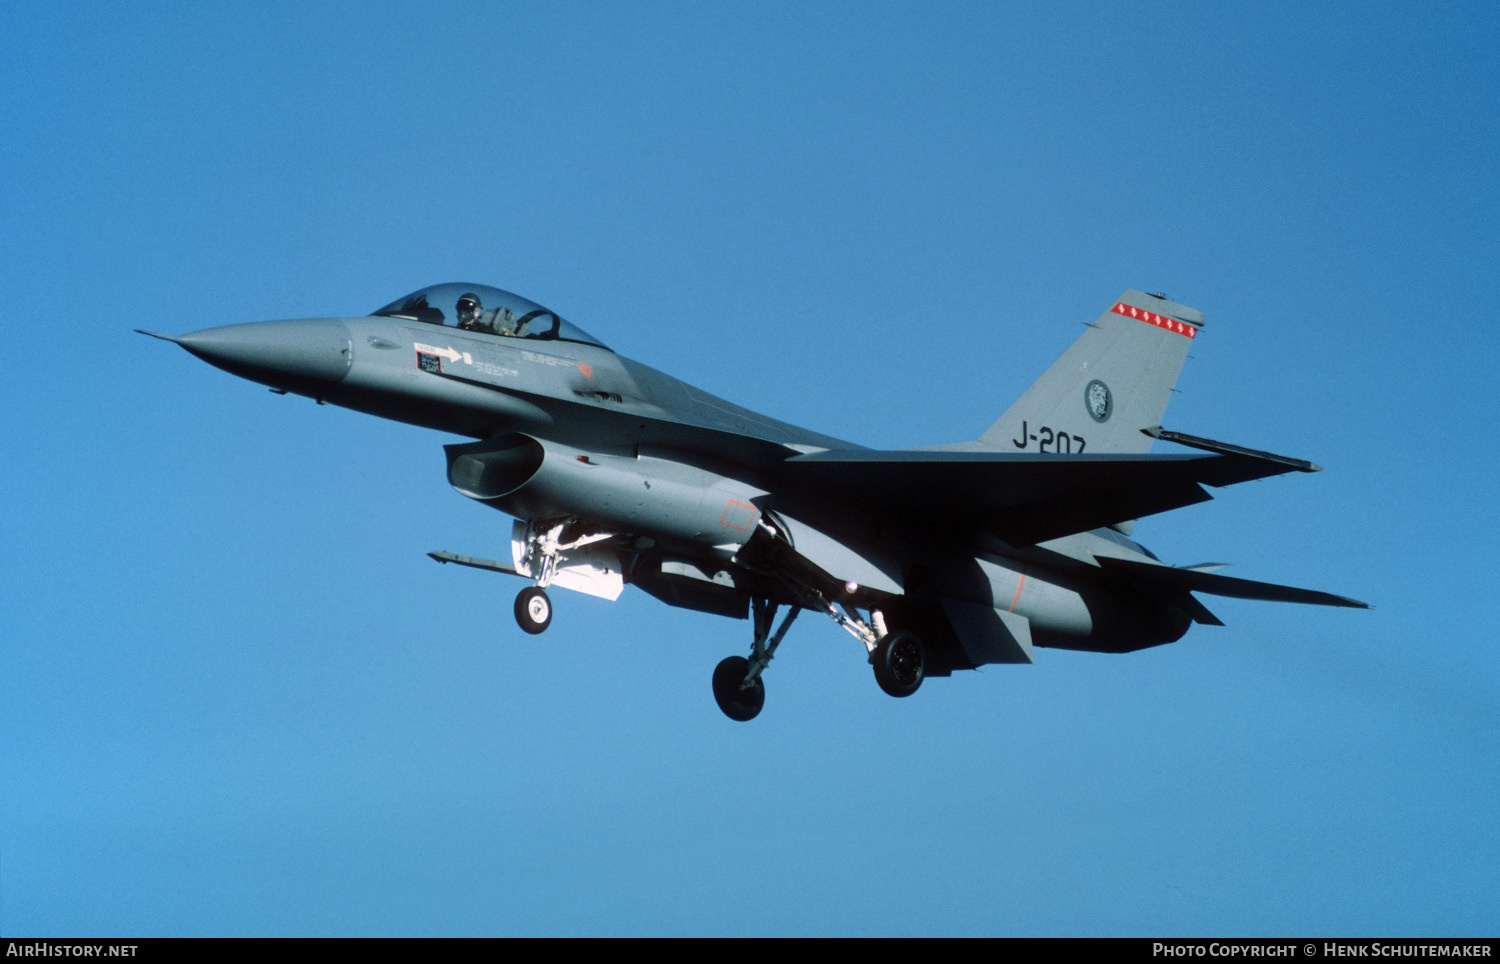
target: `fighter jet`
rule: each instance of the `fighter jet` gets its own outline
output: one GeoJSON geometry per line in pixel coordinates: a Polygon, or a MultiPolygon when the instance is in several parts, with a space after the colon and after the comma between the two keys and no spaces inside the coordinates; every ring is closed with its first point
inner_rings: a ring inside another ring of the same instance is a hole
{"type": "Polygon", "coordinates": [[[1156,295],[1128,289],[979,439],[913,450],[874,450],[764,417],[618,354],[550,309],[506,291],[467,282],[421,288],[362,317],[259,322],[212,328],[177,337],[149,332],[230,373],[291,393],[469,439],[445,446],[448,480],[459,493],[515,517],[507,556],[496,561],[435,550],[433,559],[525,578],[513,610],[522,631],[539,635],[553,622],[552,586],[615,600],[628,584],[672,606],[751,620],[750,651],[723,659],[712,673],[713,696],[726,716],[742,722],[756,717],[765,703],[764,673],[800,612],[830,617],[860,643],[880,688],[896,698],[913,695],[926,678],[995,663],[1032,663],[1037,646],[1118,654],[1178,641],[1193,624],[1223,625],[1195,594],[1361,608],[1367,604],[1328,593],[1224,576],[1219,565],[1169,567],[1131,537],[1135,519],[1209,500],[1205,489],[1320,468],[1313,463],[1163,429],[1162,418],[1189,348],[1204,326],[1204,314],[1156,295]],[[1151,455],[1155,439],[1193,451],[1151,455]]]}

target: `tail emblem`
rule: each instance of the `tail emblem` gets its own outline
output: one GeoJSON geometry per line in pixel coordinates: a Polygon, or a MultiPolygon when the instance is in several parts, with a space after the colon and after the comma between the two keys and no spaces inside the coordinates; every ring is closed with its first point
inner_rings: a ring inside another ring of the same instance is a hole
{"type": "Polygon", "coordinates": [[[1112,411],[1112,395],[1106,384],[1096,379],[1089,382],[1085,389],[1084,398],[1087,411],[1093,420],[1100,423],[1107,421],[1112,411]]]}

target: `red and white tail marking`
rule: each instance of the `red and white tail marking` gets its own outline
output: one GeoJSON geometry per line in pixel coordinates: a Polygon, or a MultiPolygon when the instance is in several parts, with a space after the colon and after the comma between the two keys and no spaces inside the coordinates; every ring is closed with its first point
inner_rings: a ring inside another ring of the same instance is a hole
{"type": "Polygon", "coordinates": [[[1133,306],[1120,302],[1115,305],[1111,310],[1116,313],[1131,317],[1185,336],[1191,339],[1197,334],[1195,326],[1133,306]]]}

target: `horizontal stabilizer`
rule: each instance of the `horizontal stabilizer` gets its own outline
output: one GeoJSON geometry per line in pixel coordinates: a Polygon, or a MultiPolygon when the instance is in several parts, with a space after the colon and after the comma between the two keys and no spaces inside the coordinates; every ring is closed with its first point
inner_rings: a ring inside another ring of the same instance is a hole
{"type": "Polygon", "coordinates": [[[788,459],[778,470],[786,480],[829,500],[882,515],[980,526],[1015,544],[1032,544],[1210,500],[1200,485],[1219,487],[1294,471],[1293,466],[1247,454],[1187,455],[1031,454],[973,451],[932,451],[829,450],[788,459]]]}
{"type": "Polygon", "coordinates": [[[1099,556],[1098,561],[1105,570],[1124,573],[1139,581],[1183,590],[1236,598],[1352,608],[1370,608],[1367,603],[1330,593],[1230,577],[1206,572],[1099,556]]]}

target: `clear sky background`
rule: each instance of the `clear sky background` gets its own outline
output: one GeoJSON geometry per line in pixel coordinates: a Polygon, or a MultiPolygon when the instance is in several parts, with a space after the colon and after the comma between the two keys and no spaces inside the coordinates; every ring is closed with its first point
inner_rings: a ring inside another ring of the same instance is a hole
{"type": "Polygon", "coordinates": [[[1500,18],[1494,3],[1026,4],[0,4],[0,286],[10,358],[0,388],[0,935],[641,934],[1495,935],[1500,906],[1496,435],[1500,18]],[[265,391],[131,330],[182,332],[247,320],[363,314],[409,290],[449,279],[495,284],[549,305],[620,352],[764,413],[875,447],[922,446],[974,438],[1128,286],[1161,292],[1207,313],[1166,426],[1317,461],[1328,470],[1219,490],[1214,502],[1143,521],[1136,534],[1168,562],[1233,561],[1231,573],[1368,599],[1370,612],[1209,599],[1228,627],[1197,627],[1179,644],[1119,657],[1040,650],[1037,663],[933,680],[904,702],[878,691],[859,645],[828,621],[804,615],[769,670],[766,712],[749,725],[725,720],[709,693],[712,667],[750,644],[749,624],[667,608],[631,589],[615,604],[561,591],[546,635],[524,637],[509,612],[519,580],[431,563],[427,550],[503,555],[510,520],[449,490],[440,435],[265,391]]]}

